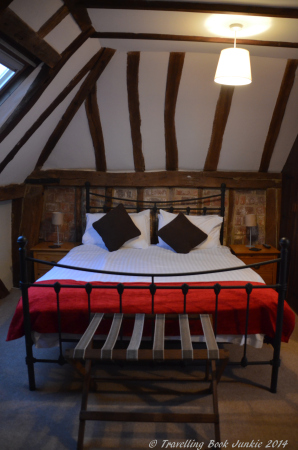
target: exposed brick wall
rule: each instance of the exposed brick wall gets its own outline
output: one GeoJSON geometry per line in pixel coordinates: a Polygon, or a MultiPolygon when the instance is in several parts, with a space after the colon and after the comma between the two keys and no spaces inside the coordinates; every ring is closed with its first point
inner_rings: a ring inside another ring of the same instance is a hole
{"type": "MultiPolygon", "coordinates": [[[[64,213],[64,222],[60,229],[60,240],[73,242],[79,239],[76,230],[76,221],[81,220],[83,232],[85,228],[85,214],[86,210],[85,193],[85,188],[82,188],[82,195],[79,200],[81,204],[79,209],[81,217],[77,218],[76,197],[75,188],[71,187],[60,187],[46,186],[44,194],[44,205],[42,221],[40,231],[40,240],[53,241],[57,240],[56,227],[51,224],[52,216],[52,212],[56,211],[64,213]]],[[[233,244],[244,244],[248,243],[249,235],[249,230],[245,226],[245,215],[254,213],[257,217],[257,227],[252,227],[252,242],[261,244],[265,242],[266,193],[266,190],[234,190],[234,207],[232,221],[232,226],[228,226],[229,199],[228,190],[225,201],[225,212],[224,245],[227,241],[227,232],[231,237],[230,242],[233,244]]],[[[169,201],[200,197],[218,194],[221,191],[217,189],[175,188],[147,188],[143,189],[142,197],[144,201],[169,201]]],[[[130,204],[129,200],[136,200],[138,195],[138,190],[135,188],[108,188],[108,195],[121,198],[128,209],[130,204]]],[[[220,199],[206,199],[203,204],[201,200],[197,207],[220,207],[220,199]]],[[[103,206],[104,200],[100,197],[91,197],[90,202],[93,206],[103,206]]],[[[92,191],[102,195],[105,195],[105,188],[92,188],[92,191]]],[[[115,206],[120,202],[116,200],[112,206],[115,206]]]]}

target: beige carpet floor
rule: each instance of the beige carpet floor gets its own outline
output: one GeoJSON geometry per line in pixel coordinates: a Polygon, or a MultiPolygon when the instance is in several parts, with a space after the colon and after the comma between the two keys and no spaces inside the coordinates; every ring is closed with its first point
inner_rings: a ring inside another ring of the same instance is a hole
{"type": "MultiPolygon", "coordinates": [[[[279,374],[278,391],[275,395],[269,392],[271,370],[270,366],[252,366],[245,368],[229,366],[226,370],[218,388],[220,414],[221,442],[213,447],[214,433],[213,424],[167,424],[94,422],[86,426],[85,449],[131,449],[198,448],[202,449],[215,448],[285,448],[289,450],[298,450],[298,331],[296,327],[289,344],[282,344],[282,362],[279,374]]],[[[36,376],[37,390],[33,392],[28,391],[27,374],[24,360],[25,352],[24,339],[5,343],[6,334],[19,294],[17,290],[13,290],[9,297],[0,301],[1,370],[0,377],[0,450],[28,449],[33,450],[51,450],[76,449],[82,382],[80,376],[68,365],[60,366],[52,364],[36,364],[36,376]]],[[[131,382],[125,383],[108,381],[116,370],[109,369],[104,373],[100,373],[108,379],[99,383],[99,391],[90,396],[90,405],[96,405],[100,402],[103,407],[120,411],[130,408],[147,411],[150,406],[153,410],[194,412],[211,411],[211,397],[207,396],[198,399],[196,393],[199,388],[205,387],[204,383],[186,382],[167,383],[160,381],[152,383],[131,382]],[[155,387],[162,388],[162,394],[157,394],[155,387]]],[[[266,345],[261,351],[249,347],[248,355],[249,359],[265,360],[272,358],[272,348],[266,345]]],[[[229,344],[231,361],[241,359],[241,348],[229,344]]],[[[56,349],[35,351],[37,357],[54,357],[56,349]]],[[[163,375],[162,371],[158,368],[145,370],[146,374],[163,375]]],[[[180,370],[174,369],[170,374],[179,376],[180,370]]],[[[116,374],[122,374],[124,370],[118,369],[116,374]]]]}

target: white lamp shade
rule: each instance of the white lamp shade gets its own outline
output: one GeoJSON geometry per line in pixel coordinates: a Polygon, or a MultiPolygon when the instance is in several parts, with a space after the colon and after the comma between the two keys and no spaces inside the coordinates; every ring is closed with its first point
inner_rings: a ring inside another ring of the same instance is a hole
{"type": "Polygon", "coordinates": [[[52,224],[54,225],[61,226],[63,223],[63,213],[59,212],[53,212],[52,215],[52,224]]]}
{"type": "Polygon", "coordinates": [[[248,227],[253,227],[257,225],[256,219],[256,215],[254,214],[249,214],[245,216],[245,225],[248,227]]]}
{"type": "Polygon", "coordinates": [[[250,60],[249,51],[245,49],[232,47],[222,50],[220,56],[214,80],[217,83],[227,85],[244,85],[252,83],[250,60]]]}

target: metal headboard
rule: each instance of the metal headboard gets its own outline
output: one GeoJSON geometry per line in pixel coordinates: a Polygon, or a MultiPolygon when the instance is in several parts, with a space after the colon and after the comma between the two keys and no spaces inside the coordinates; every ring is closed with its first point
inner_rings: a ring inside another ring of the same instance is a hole
{"type": "MultiPolygon", "coordinates": [[[[157,230],[158,210],[163,209],[170,212],[185,212],[187,216],[192,212],[201,213],[201,215],[213,214],[217,213],[224,218],[225,210],[225,197],[226,185],[223,183],[220,188],[220,193],[206,196],[177,200],[161,201],[155,200],[153,201],[143,200],[122,198],[100,194],[91,191],[91,186],[89,182],[85,182],[86,194],[86,213],[90,213],[95,210],[102,210],[102,212],[108,212],[112,207],[113,200],[124,203],[131,202],[129,206],[126,205],[127,209],[139,212],[145,209],[151,209],[151,214],[153,227],[152,240],[157,242],[157,230]],[[212,206],[197,206],[201,203],[202,205],[204,201],[211,199],[220,199],[220,206],[216,207],[212,206]],[[91,205],[91,198],[103,198],[103,205],[91,205]]],[[[223,245],[223,241],[224,219],[223,221],[220,236],[220,241],[223,245]]]]}

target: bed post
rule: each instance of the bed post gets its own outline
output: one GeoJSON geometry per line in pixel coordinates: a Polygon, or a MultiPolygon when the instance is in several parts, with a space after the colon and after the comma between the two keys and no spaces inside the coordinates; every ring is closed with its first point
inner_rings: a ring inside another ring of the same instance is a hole
{"type": "Polygon", "coordinates": [[[223,183],[221,185],[221,209],[220,207],[221,216],[223,217],[223,221],[220,234],[220,242],[223,246],[223,242],[224,224],[225,204],[225,195],[226,185],[227,184],[223,183]]]}
{"type": "Polygon", "coordinates": [[[22,299],[24,322],[25,341],[26,351],[26,362],[28,371],[29,387],[31,391],[36,389],[35,381],[34,366],[34,360],[32,348],[31,325],[30,320],[29,303],[28,292],[27,279],[26,256],[26,246],[27,242],[26,237],[20,236],[17,241],[19,245],[20,263],[20,286],[22,294],[22,299]]]}
{"type": "Polygon", "coordinates": [[[280,358],[281,342],[283,322],[284,302],[286,294],[287,286],[287,267],[288,253],[289,241],[285,238],[280,239],[281,253],[281,260],[279,270],[279,290],[277,310],[276,331],[274,341],[274,351],[272,363],[272,371],[270,392],[277,393],[277,387],[278,373],[280,365],[280,358]]]}
{"type": "Polygon", "coordinates": [[[86,212],[89,213],[90,211],[90,193],[89,195],[90,187],[90,182],[86,182],[85,184],[86,192],[86,212]]]}

